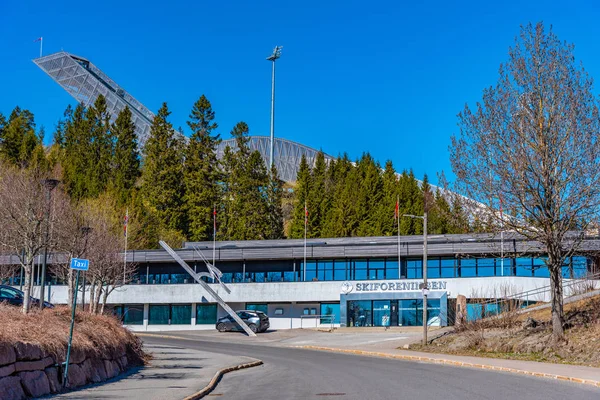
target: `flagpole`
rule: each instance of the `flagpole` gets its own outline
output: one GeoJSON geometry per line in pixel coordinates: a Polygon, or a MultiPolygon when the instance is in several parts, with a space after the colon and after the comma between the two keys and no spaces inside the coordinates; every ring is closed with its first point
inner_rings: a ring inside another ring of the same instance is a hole
{"type": "Polygon", "coordinates": [[[126,209],[125,224],[125,243],[124,260],[123,285],[125,284],[126,280],[126,270],[127,258],[128,238],[128,208],[126,209]]]}
{"type": "Polygon", "coordinates": [[[400,245],[400,226],[399,205],[399,194],[397,197],[396,209],[397,225],[397,232],[398,230],[397,238],[398,244],[397,242],[398,262],[398,275],[399,273],[398,279],[401,279],[401,272],[400,245]]]}
{"type": "Polygon", "coordinates": [[[306,281],[306,268],[307,270],[306,260],[307,254],[306,250],[307,240],[307,221],[308,213],[306,199],[305,201],[305,214],[304,235],[304,260],[303,277],[303,281],[306,281]]]}
{"type": "Polygon", "coordinates": [[[503,214],[502,197],[500,197],[500,203],[501,223],[501,276],[504,276],[504,245],[503,224],[503,214]]]}
{"type": "Polygon", "coordinates": [[[214,206],[213,213],[213,266],[215,266],[216,260],[216,206],[214,206]]]}

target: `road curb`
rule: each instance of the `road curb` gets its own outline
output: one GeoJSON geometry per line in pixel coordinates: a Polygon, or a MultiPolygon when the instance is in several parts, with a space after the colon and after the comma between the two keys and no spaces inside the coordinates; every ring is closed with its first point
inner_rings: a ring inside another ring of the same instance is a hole
{"type": "Polygon", "coordinates": [[[333,348],[327,347],[304,345],[306,346],[292,346],[297,348],[346,353],[404,360],[411,361],[416,361],[439,364],[449,365],[462,367],[475,368],[499,371],[519,374],[551,379],[560,380],[600,387],[600,381],[579,378],[561,375],[552,374],[528,371],[514,368],[502,367],[484,364],[470,363],[451,360],[428,357],[385,353],[360,350],[333,348]]]}
{"type": "Polygon", "coordinates": [[[240,364],[222,369],[217,371],[209,383],[201,390],[185,398],[184,400],[194,400],[201,399],[215,389],[217,385],[222,378],[224,374],[234,371],[253,367],[258,366],[263,364],[263,361],[257,360],[249,363],[240,364]]]}

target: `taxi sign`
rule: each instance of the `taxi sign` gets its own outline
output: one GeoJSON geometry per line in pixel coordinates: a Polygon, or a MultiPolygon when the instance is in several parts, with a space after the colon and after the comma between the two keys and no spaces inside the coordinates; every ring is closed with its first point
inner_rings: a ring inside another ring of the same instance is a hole
{"type": "Polygon", "coordinates": [[[73,258],[71,260],[70,268],[74,270],[87,271],[89,268],[89,260],[85,259],[81,259],[73,258]]]}

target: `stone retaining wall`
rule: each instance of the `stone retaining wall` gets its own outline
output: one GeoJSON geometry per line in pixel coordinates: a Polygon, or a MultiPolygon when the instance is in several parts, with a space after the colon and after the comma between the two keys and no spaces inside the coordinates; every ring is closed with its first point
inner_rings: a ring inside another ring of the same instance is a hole
{"type": "MultiPolygon", "coordinates": [[[[63,360],[57,360],[55,356],[46,353],[39,347],[33,344],[25,343],[18,343],[14,346],[0,343],[0,399],[5,400],[17,400],[41,396],[62,391],[63,387],[63,360]]],[[[94,383],[98,383],[112,378],[127,370],[131,362],[128,358],[125,346],[115,349],[108,355],[88,354],[75,350],[71,354],[68,372],[68,387],[72,388],[94,383]]]]}

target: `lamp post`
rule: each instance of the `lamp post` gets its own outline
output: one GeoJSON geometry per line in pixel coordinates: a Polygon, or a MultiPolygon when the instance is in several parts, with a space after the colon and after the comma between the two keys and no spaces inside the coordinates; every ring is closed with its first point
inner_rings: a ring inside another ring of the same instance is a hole
{"type": "Polygon", "coordinates": [[[59,183],[59,181],[55,179],[43,179],[42,184],[46,190],[46,197],[47,205],[45,218],[46,220],[46,224],[44,236],[44,253],[43,257],[40,287],[40,309],[44,309],[45,283],[46,272],[47,258],[47,252],[48,248],[50,215],[51,199],[51,193],[56,187],[59,183]]]}
{"type": "Polygon", "coordinates": [[[268,60],[272,62],[272,84],[271,109],[270,132],[270,150],[269,167],[269,171],[271,170],[273,165],[274,159],[274,112],[275,90],[275,62],[281,55],[281,51],[284,46],[276,46],[273,51],[272,55],[266,58],[268,60]]]}
{"type": "Polygon", "coordinates": [[[420,216],[407,214],[403,214],[403,217],[418,218],[423,220],[423,283],[422,287],[423,299],[423,345],[426,346],[427,344],[427,298],[428,294],[427,273],[427,211],[424,211],[424,215],[420,216]]]}

